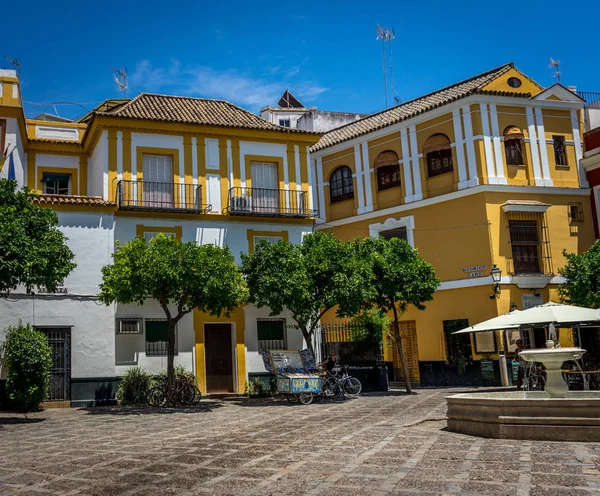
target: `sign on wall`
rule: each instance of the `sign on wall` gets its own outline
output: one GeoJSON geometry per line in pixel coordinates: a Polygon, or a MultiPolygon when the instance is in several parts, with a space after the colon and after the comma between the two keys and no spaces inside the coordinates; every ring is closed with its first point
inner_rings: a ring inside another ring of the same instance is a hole
{"type": "Polygon", "coordinates": [[[488,267],[484,264],[485,265],[477,265],[463,268],[463,273],[466,273],[468,277],[481,277],[485,275],[486,275],[485,272],[487,268],[488,267]]]}

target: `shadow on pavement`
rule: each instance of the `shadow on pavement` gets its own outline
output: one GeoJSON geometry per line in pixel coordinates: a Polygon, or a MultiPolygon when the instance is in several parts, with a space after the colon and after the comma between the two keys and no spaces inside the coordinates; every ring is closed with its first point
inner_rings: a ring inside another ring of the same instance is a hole
{"type": "Polygon", "coordinates": [[[0,429],[4,425],[12,425],[27,424],[38,423],[42,422],[46,420],[45,418],[37,418],[15,417],[0,417],[0,429]]]}
{"type": "Polygon", "coordinates": [[[123,416],[146,415],[151,415],[188,414],[198,414],[212,411],[225,405],[220,402],[209,401],[193,406],[182,406],[173,408],[159,407],[152,407],[147,405],[131,406],[121,406],[99,407],[80,408],[77,410],[85,412],[89,415],[108,415],[123,416]]]}

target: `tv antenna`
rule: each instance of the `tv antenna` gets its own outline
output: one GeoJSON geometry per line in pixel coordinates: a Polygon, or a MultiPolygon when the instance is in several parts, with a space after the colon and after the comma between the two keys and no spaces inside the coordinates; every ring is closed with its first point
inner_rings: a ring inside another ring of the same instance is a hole
{"type": "Polygon", "coordinates": [[[128,72],[127,68],[125,67],[122,69],[117,69],[110,67],[113,72],[113,78],[118,87],[118,91],[123,92],[123,97],[126,98],[126,93],[128,86],[127,80],[128,72]]]}
{"type": "Polygon", "coordinates": [[[395,38],[395,33],[394,29],[389,29],[386,27],[382,27],[378,24],[376,29],[377,35],[377,39],[382,41],[383,74],[384,78],[385,104],[388,109],[388,92],[387,65],[388,50],[389,52],[389,58],[390,62],[389,67],[390,77],[391,95],[395,102],[399,104],[400,100],[396,95],[393,68],[393,41],[395,38]]]}
{"type": "Polygon", "coordinates": [[[12,65],[17,74],[17,77],[20,77],[21,67],[21,60],[18,58],[14,58],[7,56],[3,57],[12,65]]]}
{"type": "Polygon", "coordinates": [[[561,60],[554,60],[551,56],[550,58],[550,63],[548,67],[551,68],[549,69],[555,68],[555,74],[552,76],[557,78],[559,84],[561,80],[560,61],[561,60]]]}

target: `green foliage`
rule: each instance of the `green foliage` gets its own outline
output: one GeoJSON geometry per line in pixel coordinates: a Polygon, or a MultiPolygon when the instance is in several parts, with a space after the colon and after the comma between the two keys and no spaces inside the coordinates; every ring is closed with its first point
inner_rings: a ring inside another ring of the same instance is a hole
{"type": "Polygon", "coordinates": [[[160,234],[148,242],[142,238],[136,238],[125,244],[118,244],[113,255],[113,264],[102,268],[103,280],[98,298],[107,305],[117,302],[123,304],[137,303],[143,305],[148,298],[156,300],[164,311],[168,322],[167,370],[168,376],[168,404],[175,406],[173,383],[174,377],[174,368],[175,326],[182,317],[196,309],[216,317],[227,315],[247,298],[247,291],[241,272],[229,250],[212,245],[198,245],[193,242],[183,243],[174,238],[160,234]]]}
{"type": "Polygon", "coordinates": [[[51,292],[55,290],[76,266],[73,262],[74,254],[65,244],[66,238],[57,227],[58,217],[54,211],[34,205],[32,200],[37,196],[26,188],[21,191],[17,191],[17,182],[0,178],[0,296],[6,296],[19,285],[24,285],[28,292],[35,287],[42,287],[51,292]]]}
{"type": "Polygon", "coordinates": [[[440,281],[435,274],[433,266],[420,257],[417,252],[406,241],[395,238],[388,240],[382,237],[370,238],[363,240],[355,240],[355,250],[370,260],[371,272],[370,286],[371,290],[371,303],[387,313],[392,311],[394,316],[394,339],[402,365],[407,392],[412,392],[407,366],[404,355],[402,341],[399,328],[399,315],[403,314],[411,304],[421,311],[425,308],[424,302],[431,301],[440,281]]]}
{"type": "Polygon", "coordinates": [[[590,308],[600,308],[600,242],[598,239],[588,250],[581,255],[566,252],[564,249],[562,254],[567,258],[567,263],[564,267],[557,269],[560,275],[566,278],[567,282],[559,286],[559,297],[563,303],[590,308]]]}
{"type": "Polygon", "coordinates": [[[257,377],[252,381],[246,381],[245,386],[246,395],[252,397],[264,397],[273,395],[276,391],[276,381],[272,378],[270,381],[269,387],[267,387],[261,379],[257,377]]]}
{"type": "Polygon", "coordinates": [[[18,409],[30,411],[39,409],[40,405],[45,398],[48,390],[52,363],[52,351],[48,343],[48,339],[44,333],[33,328],[29,324],[25,325],[21,324],[7,329],[4,359],[8,368],[8,374],[6,386],[8,398],[12,406],[18,409]]]}
{"type": "Polygon", "coordinates": [[[118,388],[116,396],[122,405],[129,405],[146,404],[146,395],[151,385],[151,375],[146,371],[140,367],[131,367],[122,378],[118,388]]]}
{"type": "Polygon", "coordinates": [[[250,292],[250,302],[259,307],[270,307],[272,316],[279,315],[285,308],[289,309],[311,350],[314,329],[321,316],[329,310],[337,306],[337,316],[342,317],[354,315],[364,307],[367,297],[365,281],[369,279],[369,267],[367,261],[354,255],[352,243],[341,241],[328,232],[316,232],[304,236],[301,246],[282,241],[270,244],[265,241],[258,243],[253,254],[242,254],[242,267],[250,292]]]}
{"type": "Polygon", "coordinates": [[[435,274],[433,266],[420,257],[417,251],[406,242],[395,238],[388,240],[380,237],[354,241],[359,245],[357,249],[366,252],[371,259],[372,275],[371,282],[372,292],[371,301],[379,308],[388,312],[396,308],[402,315],[410,304],[421,310],[425,309],[424,302],[431,301],[440,281],[435,274]]]}
{"type": "Polygon", "coordinates": [[[350,322],[351,326],[351,341],[370,342],[379,345],[383,345],[384,336],[389,335],[390,325],[392,319],[385,314],[381,309],[375,308],[365,311],[352,318],[350,322]]]}
{"type": "MultiPolygon", "coordinates": [[[[174,377],[176,380],[180,378],[184,378],[190,380],[195,384],[196,380],[195,376],[193,372],[189,371],[182,365],[178,365],[174,367],[174,377]]],[[[163,371],[155,376],[151,377],[152,386],[156,385],[160,385],[164,383],[165,378],[167,377],[167,371],[163,371]]]]}

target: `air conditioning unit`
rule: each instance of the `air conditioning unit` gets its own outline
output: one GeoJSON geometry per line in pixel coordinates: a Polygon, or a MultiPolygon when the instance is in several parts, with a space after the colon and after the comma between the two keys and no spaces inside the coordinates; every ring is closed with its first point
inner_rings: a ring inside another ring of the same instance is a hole
{"type": "Polygon", "coordinates": [[[252,196],[233,196],[230,209],[233,212],[252,212],[252,196]]]}

